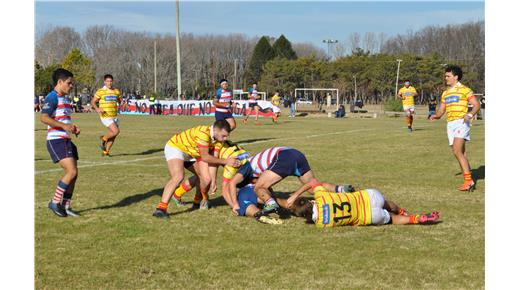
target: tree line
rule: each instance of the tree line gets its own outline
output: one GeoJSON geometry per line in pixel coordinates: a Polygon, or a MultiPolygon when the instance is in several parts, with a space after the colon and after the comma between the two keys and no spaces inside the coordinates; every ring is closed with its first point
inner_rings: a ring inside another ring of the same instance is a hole
{"type": "MultiPolygon", "coordinates": [[[[251,37],[241,34],[219,35],[195,35],[187,33],[181,35],[182,93],[189,97],[211,98],[217,88],[219,79],[227,78],[235,89],[250,87],[252,83],[257,83],[261,91],[273,92],[277,90],[284,94],[290,94],[296,88],[327,87],[338,88],[342,98],[349,100],[356,97],[368,102],[380,102],[394,96],[397,65],[397,59],[401,59],[399,80],[409,79],[419,92],[419,101],[425,102],[429,96],[438,96],[443,88],[443,71],[446,64],[459,64],[465,72],[464,82],[476,92],[484,92],[484,24],[482,21],[442,27],[430,26],[415,32],[409,32],[389,38],[383,34],[367,33],[363,36],[354,33],[332,47],[330,56],[325,50],[310,43],[291,43],[283,34],[276,38],[268,36],[251,37]]],[[[71,69],[77,77],[77,88],[91,93],[102,84],[102,76],[107,73],[114,75],[117,85],[123,92],[149,94],[154,90],[154,42],[157,46],[157,89],[159,97],[176,96],[176,67],[175,36],[126,31],[109,26],[93,26],[80,33],[69,27],[52,27],[41,30],[36,34],[35,57],[35,86],[37,93],[44,93],[52,87],[50,76],[53,69],[59,66],[71,69]]]]}

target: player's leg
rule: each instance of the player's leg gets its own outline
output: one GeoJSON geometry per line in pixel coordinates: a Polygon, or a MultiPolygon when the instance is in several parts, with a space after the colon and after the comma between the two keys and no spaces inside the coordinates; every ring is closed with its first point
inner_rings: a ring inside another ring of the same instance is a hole
{"type": "Polygon", "coordinates": [[[413,114],[414,116],[414,109],[412,108],[409,109],[410,114],[409,127],[410,131],[412,130],[414,117],[413,114]]]}
{"type": "Polygon", "coordinates": [[[195,163],[194,168],[199,178],[199,181],[200,191],[202,195],[202,200],[200,204],[200,208],[203,209],[208,209],[209,207],[209,197],[208,193],[211,185],[212,180],[210,171],[208,163],[201,160],[200,160],[195,163]]]}
{"type": "MultiPolygon", "coordinates": [[[[77,148],[73,142],[67,142],[70,146],[70,150],[72,154],[72,160],[71,164],[65,165],[68,167],[72,166],[72,171],[75,171],[75,175],[73,172],[73,177],[69,184],[68,189],[64,193],[63,197],[62,204],[68,216],[77,217],[81,215],[72,209],[71,206],[72,198],[74,191],[77,178],[78,178],[77,161],[79,158],[77,148]]],[[[66,170],[70,172],[70,169],[66,170]]]]}
{"type": "Polygon", "coordinates": [[[474,182],[471,176],[470,166],[465,154],[465,139],[455,137],[453,142],[452,149],[453,153],[455,157],[458,161],[462,172],[464,177],[464,184],[458,188],[463,191],[469,190],[468,191],[472,190],[474,186],[474,182]]]}
{"type": "Polygon", "coordinates": [[[261,174],[256,183],[254,188],[254,192],[265,204],[264,210],[269,211],[274,210],[279,207],[275,200],[272,196],[269,188],[279,182],[284,178],[271,170],[268,170],[261,174]]]}
{"type": "Polygon", "coordinates": [[[67,215],[66,211],[62,202],[64,198],[65,193],[70,190],[71,185],[74,186],[75,180],[77,176],[77,163],[75,157],[67,157],[58,161],[58,164],[64,169],[64,174],[59,181],[54,193],[53,199],[49,202],[48,207],[57,215],[61,217],[66,217],[67,215]]]}
{"type": "Polygon", "coordinates": [[[245,216],[254,218],[258,221],[262,223],[271,224],[280,224],[283,222],[276,218],[269,216],[260,209],[257,201],[257,197],[254,190],[251,186],[246,186],[241,188],[238,194],[237,200],[239,205],[238,214],[240,216],[245,216]]]}
{"type": "Polygon", "coordinates": [[[234,118],[233,117],[230,117],[225,119],[230,125],[231,129],[232,132],[236,127],[236,122],[234,118]]]}
{"type": "Polygon", "coordinates": [[[255,105],[254,108],[256,114],[255,117],[255,121],[256,125],[258,123],[259,109],[260,109],[258,105],[255,105]]]}
{"type": "Polygon", "coordinates": [[[173,199],[177,206],[182,206],[186,205],[182,202],[182,196],[196,186],[199,182],[198,176],[196,175],[192,175],[187,180],[183,181],[179,187],[177,187],[172,196],[172,201],[173,199]]]}
{"type": "Polygon", "coordinates": [[[161,200],[156,209],[153,216],[161,218],[169,217],[167,213],[167,209],[169,201],[175,189],[179,186],[182,181],[184,177],[184,160],[182,159],[173,158],[167,160],[167,164],[170,175],[170,179],[165,186],[162,195],[161,200]]]}
{"type": "Polygon", "coordinates": [[[111,148],[112,147],[116,137],[119,135],[120,131],[119,127],[116,121],[112,122],[107,128],[108,130],[108,134],[105,136],[107,140],[105,146],[106,155],[107,153],[108,155],[111,148]]]}
{"type": "Polygon", "coordinates": [[[412,214],[400,207],[395,203],[392,201],[385,199],[383,208],[390,212],[391,213],[399,215],[409,216],[413,215],[412,214]]]}

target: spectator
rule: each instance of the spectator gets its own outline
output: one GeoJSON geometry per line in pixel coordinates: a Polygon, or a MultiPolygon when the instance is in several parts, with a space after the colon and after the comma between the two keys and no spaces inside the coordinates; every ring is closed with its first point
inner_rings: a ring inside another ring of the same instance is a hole
{"type": "Polygon", "coordinates": [[[34,102],[34,112],[39,112],[40,110],[40,103],[39,96],[35,95],[34,102]]]}
{"type": "Polygon", "coordinates": [[[336,118],[342,118],[344,117],[346,113],[345,114],[345,109],[344,105],[340,105],[338,111],[335,112],[336,116],[336,118]]]}
{"type": "Polygon", "coordinates": [[[295,117],[296,111],[296,97],[291,93],[289,97],[290,114],[289,117],[295,117]]]}
{"type": "Polygon", "coordinates": [[[158,98],[156,98],[154,103],[155,109],[155,114],[156,114],[160,115],[161,113],[161,107],[160,102],[158,98]]]}
{"type": "Polygon", "coordinates": [[[151,95],[149,99],[149,103],[148,101],[149,107],[149,113],[150,115],[155,114],[155,101],[156,99],[154,95],[151,95]]]}
{"type": "Polygon", "coordinates": [[[431,96],[428,103],[429,112],[428,114],[428,118],[429,120],[432,115],[435,115],[436,111],[436,107],[437,103],[436,98],[433,96],[431,96]]]}

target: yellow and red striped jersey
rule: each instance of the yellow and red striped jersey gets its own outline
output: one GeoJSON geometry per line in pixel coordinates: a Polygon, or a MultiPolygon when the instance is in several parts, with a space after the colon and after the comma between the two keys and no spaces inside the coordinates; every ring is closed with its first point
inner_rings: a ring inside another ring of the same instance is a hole
{"type": "MultiPolygon", "coordinates": [[[[233,156],[240,160],[242,166],[244,164],[248,161],[249,156],[248,152],[242,147],[237,144],[231,144],[227,142],[224,143],[220,142],[215,145],[216,156],[221,159],[226,159],[233,156]]],[[[236,168],[231,166],[226,165],[224,167],[222,179],[223,182],[228,182],[235,176],[238,171],[240,167],[236,168]]]]}
{"type": "Polygon", "coordinates": [[[398,93],[404,98],[402,101],[403,106],[414,106],[414,95],[417,93],[415,88],[412,86],[407,87],[409,88],[403,87],[401,88],[398,93]]]}
{"type": "Polygon", "coordinates": [[[327,192],[323,186],[319,185],[313,188],[317,211],[317,218],[315,222],[317,227],[329,227],[349,225],[367,225],[371,224],[371,212],[370,199],[367,191],[363,190],[350,193],[339,193],[327,192]]]}
{"type": "Polygon", "coordinates": [[[462,119],[468,110],[468,103],[474,96],[472,90],[458,82],[453,88],[449,88],[442,93],[441,99],[441,103],[445,104],[446,106],[447,121],[449,122],[455,120],[462,119]]]}
{"type": "Polygon", "coordinates": [[[167,143],[171,147],[177,148],[187,154],[195,158],[200,158],[200,152],[199,148],[208,148],[208,150],[214,148],[215,144],[218,143],[213,137],[213,130],[212,126],[198,126],[184,131],[171,137],[167,143]]]}
{"type": "Polygon", "coordinates": [[[120,90],[116,89],[109,89],[105,86],[97,90],[95,94],[95,98],[99,98],[99,108],[104,110],[100,117],[103,118],[113,118],[117,116],[117,104],[121,102],[120,90]]]}

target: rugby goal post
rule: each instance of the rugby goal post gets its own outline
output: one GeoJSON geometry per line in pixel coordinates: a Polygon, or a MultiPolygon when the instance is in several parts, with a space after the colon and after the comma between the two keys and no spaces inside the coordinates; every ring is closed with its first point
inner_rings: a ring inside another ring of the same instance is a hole
{"type": "MultiPolygon", "coordinates": [[[[334,106],[334,100],[335,102],[335,106],[337,111],[339,108],[339,89],[333,88],[296,88],[294,93],[297,100],[301,97],[305,97],[308,92],[312,93],[312,104],[317,104],[316,95],[320,92],[325,92],[325,97],[326,97],[325,101],[326,107],[330,109],[330,108],[334,106]],[[298,94],[300,91],[300,95],[298,94]]],[[[296,111],[298,111],[298,100],[296,103],[296,111]]],[[[308,100],[307,98],[304,99],[308,100]]]]}

